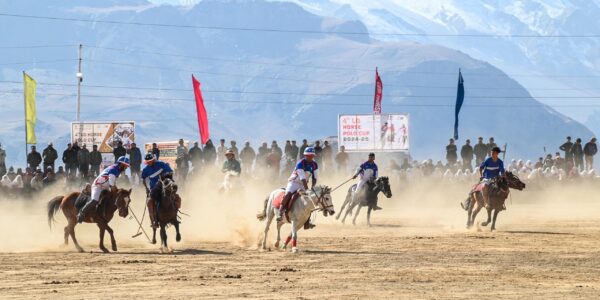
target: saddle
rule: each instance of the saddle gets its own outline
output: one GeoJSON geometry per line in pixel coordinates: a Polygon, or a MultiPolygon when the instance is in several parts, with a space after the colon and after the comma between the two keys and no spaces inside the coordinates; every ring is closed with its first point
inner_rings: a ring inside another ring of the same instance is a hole
{"type": "Polygon", "coordinates": [[[91,201],[91,196],[85,193],[80,193],[76,200],[75,201],[75,207],[78,212],[90,201],[91,201]]]}
{"type": "Polygon", "coordinates": [[[483,192],[483,189],[486,185],[486,183],[482,183],[484,182],[480,183],[479,183],[473,186],[471,193],[479,192],[483,192]]]}
{"type": "MultiPolygon", "coordinates": [[[[290,221],[289,217],[289,213],[297,199],[301,196],[299,192],[294,192],[296,193],[292,194],[291,198],[288,202],[288,204],[286,210],[285,216],[288,221],[290,221]]],[[[281,209],[281,207],[283,200],[285,196],[285,192],[283,189],[281,192],[277,194],[272,203],[273,208],[281,209]]]]}

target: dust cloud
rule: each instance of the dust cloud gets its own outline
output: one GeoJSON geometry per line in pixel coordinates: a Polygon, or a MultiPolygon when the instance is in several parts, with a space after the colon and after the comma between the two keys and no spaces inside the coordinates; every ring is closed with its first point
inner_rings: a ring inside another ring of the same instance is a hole
{"type": "MultiPolygon", "coordinates": [[[[241,248],[254,249],[265,225],[256,219],[256,214],[262,210],[264,200],[273,189],[285,186],[285,176],[278,180],[244,177],[236,183],[239,188],[225,193],[218,191],[224,176],[215,170],[212,176],[201,176],[193,178],[179,188],[182,199],[181,232],[183,239],[181,243],[174,243],[174,228],[168,228],[169,246],[178,249],[186,248],[186,243],[211,242],[228,242],[241,248]]],[[[473,182],[451,182],[440,179],[426,178],[404,180],[391,176],[390,181],[392,185],[393,196],[390,200],[380,195],[379,204],[384,210],[372,212],[372,223],[377,225],[379,219],[393,220],[398,226],[419,232],[425,231],[440,235],[465,231],[466,214],[458,204],[465,198],[473,182]]],[[[507,210],[499,213],[497,229],[502,231],[502,225],[522,221],[574,220],[596,218],[600,211],[600,185],[594,180],[578,182],[527,182],[528,186],[524,191],[511,191],[511,197],[506,201],[507,210]]],[[[28,252],[75,251],[70,240],[68,246],[63,247],[63,228],[66,224],[66,219],[60,210],[56,215],[56,220],[50,230],[47,221],[46,204],[54,196],[67,194],[62,187],[56,186],[26,199],[0,199],[0,252],[28,252]]],[[[117,214],[109,225],[114,229],[117,243],[158,250],[158,245],[151,245],[143,235],[133,238],[139,227],[131,213],[128,218],[121,218],[117,214]]],[[[86,251],[98,251],[98,228],[93,224],[84,224],[76,226],[76,236],[86,251]]],[[[138,218],[145,216],[142,224],[145,231],[151,235],[148,216],[144,213],[145,195],[142,187],[134,187],[131,208],[138,218]]],[[[333,217],[323,217],[319,213],[315,224],[328,226],[318,227],[313,231],[331,230],[337,226],[351,226],[354,215],[348,217],[344,225],[333,217]]],[[[333,196],[337,216],[351,182],[334,191],[333,196]]],[[[321,179],[319,183],[334,187],[346,180],[347,176],[336,176],[321,179]]],[[[363,209],[357,219],[357,226],[366,226],[366,209],[363,209]]],[[[479,222],[484,220],[486,212],[482,211],[478,217],[479,222]]],[[[270,237],[276,231],[272,223],[270,237]]],[[[111,244],[107,234],[105,244],[111,244]]],[[[287,225],[283,230],[287,233],[287,225]]]]}

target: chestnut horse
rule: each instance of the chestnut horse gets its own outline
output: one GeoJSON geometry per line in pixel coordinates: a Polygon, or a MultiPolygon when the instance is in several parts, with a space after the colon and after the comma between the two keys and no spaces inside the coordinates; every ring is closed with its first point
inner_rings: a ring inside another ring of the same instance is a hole
{"type": "Polygon", "coordinates": [[[470,203],[468,207],[468,216],[467,229],[473,226],[476,217],[480,210],[485,207],[488,215],[487,221],[481,223],[482,226],[486,226],[491,222],[492,224],[491,231],[495,231],[496,220],[499,212],[505,209],[505,201],[510,193],[510,188],[519,190],[519,191],[523,190],[526,186],[517,176],[510,172],[504,172],[506,173],[493,179],[492,180],[489,185],[485,185],[479,190],[472,191],[469,196],[470,198],[470,203]],[[492,217],[492,211],[494,211],[493,218],[492,217]]]}
{"type": "MultiPolygon", "coordinates": [[[[113,191],[103,191],[100,197],[100,200],[96,210],[88,213],[85,218],[84,222],[89,223],[96,223],[99,228],[100,236],[99,248],[105,253],[109,252],[104,245],[104,235],[106,230],[110,234],[112,250],[117,252],[117,247],[112,228],[108,224],[112,219],[117,209],[119,216],[124,218],[128,216],[131,190],[119,189],[113,191]]],[[[70,236],[75,246],[79,252],[84,252],[84,249],[79,245],[75,235],[74,229],[77,224],[77,218],[78,210],[75,205],[76,201],[80,194],[78,191],[65,196],[58,196],[49,201],[47,205],[47,211],[48,221],[50,228],[56,214],[60,208],[67,219],[68,224],[64,229],[64,244],[68,246],[68,237],[70,236]]]]}

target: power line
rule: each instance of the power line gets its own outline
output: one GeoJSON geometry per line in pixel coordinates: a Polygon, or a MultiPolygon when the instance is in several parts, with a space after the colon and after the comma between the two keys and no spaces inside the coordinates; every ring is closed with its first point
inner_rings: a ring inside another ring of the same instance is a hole
{"type": "Polygon", "coordinates": [[[73,44],[64,44],[62,45],[30,45],[24,46],[26,45],[18,46],[0,46],[0,49],[26,49],[45,48],[55,48],[74,47],[79,45],[73,44]]]}
{"type": "Polygon", "coordinates": [[[483,38],[599,38],[600,34],[584,35],[585,34],[563,35],[556,34],[552,35],[502,34],[439,34],[417,33],[390,33],[378,32],[326,31],[317,30],[297,29],[264,28],[242,27],[214,26],[187,25],[179,24],[152,23],[142,22],[131,22],[111,20],[97,20],[78,18],[57,17],[34,15],[0,13],[0,16],[18,18],[39,19],[57,21],[65,21],[107,24],[123,25],[147,26],[169,28],[181,28],[211,30],[224,30],[248,32],[292,33],[309,34],[360,35],[396,36],[417,37],[460,37],[483,38]]]}
{"type": "Polygon", "coordinates": [[[61,62],[74,61],[77,59],[57,59],[59,60],[55,60],[37,61],[20,62],[4,63],[0,63],[0,65],[20,65],[37,64],[54,63],[61,62]]]}

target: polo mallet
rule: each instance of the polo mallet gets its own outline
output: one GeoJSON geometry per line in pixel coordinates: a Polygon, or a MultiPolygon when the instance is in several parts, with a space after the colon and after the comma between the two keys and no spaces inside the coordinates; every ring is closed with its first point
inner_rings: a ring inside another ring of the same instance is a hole
{"type": "Polygon", "coordinates": [[[139,221],[139,228],[138,226],[137,233],[132,236],[132,238],[135,238],[141,235],[142,234],[141,230],[142,226],[141,225],[143,222],[145,218],[146,211],[144,208],[143,213],[140,223],[139,221]]]}
{"type": "MultiPolygon", "coordinates": [[[[139,230],[141,229],[144,234],[148,240],[149,241],[151,241],[148,235],[145,231],[142,226],[142,224],[137,217],[131,208],[129,208],[129,209],[132,214],[132,215],[138,224],[139,224],[138,233],[131,237],[134,238],[140,235],[139,230]]],[[[145,209],[144,211],[144,216],[145,214],[145,209]]]]}
{"type": "Polygon", "coordinates": [[[354,179],[355,178],[351,178],[347,180],[342,183],[331,190],[331,192],[335,191],[336,190],[350,181],[354,179]]]}

